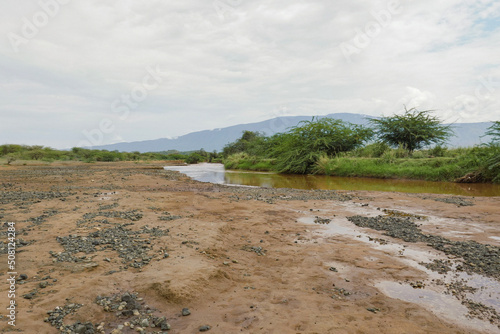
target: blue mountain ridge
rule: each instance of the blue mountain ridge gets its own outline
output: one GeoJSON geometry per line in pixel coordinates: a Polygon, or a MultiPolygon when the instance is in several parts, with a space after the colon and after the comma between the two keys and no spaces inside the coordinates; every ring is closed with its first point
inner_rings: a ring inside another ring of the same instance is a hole
{"type": "MultiPolygon", "coordinates": [[[[243,131],[257,131],[267,135],[272,135],[276,133],[283,132],[302,121],[311,120],[313,116],[283,116],[259,122],[244,124],[240,124],[218,129],[198,131],[186,134],[173,139],[163,138],[152,140],[119,143],[107,145],[88,147],[94,149],[99,149],[112,151],[131,152],[135,151],[144,152],[156,152],[172,150],[182,151],[192,151],[202,149],[206,151],[221,151],[225,145],[236,140],[241,137],[243,131]]],[[[455,135],[449,139],[446,146],[451,147],[469,147],[490,141],[490,137],[482,137],[492,123],[490,122],[482,122],[480,123],[456,123],[452,124],[455,135]]],[[[335,113],[322,116],[316,116],[317,118],[328,117],[338,119],[355,124],[367,125],[369,119],[375,117],[361,114],[343,113],[335,113]]]]}

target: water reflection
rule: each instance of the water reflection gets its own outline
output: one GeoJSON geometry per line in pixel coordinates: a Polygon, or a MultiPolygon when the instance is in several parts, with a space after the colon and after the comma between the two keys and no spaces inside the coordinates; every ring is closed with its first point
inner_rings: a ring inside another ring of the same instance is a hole
{"type": "Polygon", "coordinates": [[[289,175],[270,173],[233,171],[224,171],[223,164],[209,164],[205,163],[196,165],[166,167],[166,169],[179,171],[196,180],[204,182],[232,184],[276,188],[317,189],[356,190],[383,191],[390,191],[414,193],[425,193],[446,194],[476,196],[500,196],[500,185],[484,184],[462,184],[446,182],[435,182],[411,180],[378,179],[370,178],[338,177],[319,175],[289,175]]]}

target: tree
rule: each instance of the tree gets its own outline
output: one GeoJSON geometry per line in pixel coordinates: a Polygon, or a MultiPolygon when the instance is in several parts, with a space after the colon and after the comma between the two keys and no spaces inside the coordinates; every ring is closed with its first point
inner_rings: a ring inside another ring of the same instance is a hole
{"type": "Polygon", "coordinates": [[[245,130],[247,131],[243,131],[242,137],[235,141],[226,145],[223,149],[223,156],[227,158],[229,156],[236,153],[245,152],[251,155],[258,155],[262,151],[265,139],[263,135],[258,132],[256,132],[245,130]]]}
{"type": "Polygon", "coordinates": [[[351,124],[338,119],[324,118],[314,120],[314,118],[310,121],[304,121],[289,130],[288,132],[275,135],[269,140],[272,142],[270,156],[276,158],[276,166],[279,172],[286,173],[297,173],[304,174],[312,171],[312,168],[321,156],[333,156],[339,153],[352,150],[360,146],[365,142],[371,139],[373,132],[371,129],[358,125],[351,124]]]}
{"type": "Polygon", "coordinates": [[[9,165],[13,162],[17,160],[18,156],[18,154],[14,153],[10,153],[6,155],[7,161],[7,165],[9,165]]]}
{"type": "Polygon", "coordinates": [[[492,136],[492,143],[496,143],[500,142],[500,121],[495,121],[488,129],[488,130],[485,134],[485,136],[492,136]]]}
{"type": "Polygon", "coordinates": [[[407,109],[405,105],[405,111],[404,115],[396,115],[368,120],[374,125],[376,134],[380,140],[392,146],[401,146],[411,153],[415,150],[431,144],[443,144],[453,133],[450,125],[442,125],[440,120],[436,117],[430,114],[432,110],[428,110],[420,111],[415,108],[407,109]]]}

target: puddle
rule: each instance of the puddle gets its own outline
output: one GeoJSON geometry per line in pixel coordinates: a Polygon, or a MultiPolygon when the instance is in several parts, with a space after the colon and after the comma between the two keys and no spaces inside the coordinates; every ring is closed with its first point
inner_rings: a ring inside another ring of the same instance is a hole
{"type": "Polygon", "coordinates": [[[428,289],[415,289],[409,285],[396,282],[387,281],[383,281],[375,284],[375,287],[388,296],[392,298],[399,299],[404,301],[421,305],[435,314],[439,317],[443,318],[453,323],[470,329],[487,331],[489,333],[500,333],[500,329],[496,326],[484,321],[477,319],[467,317],[468,309],[458,300],[453,295],[448,295],[428,289]]]}
{"type": "MultiPolygon", "coordinates": [[[[407,283],[403,283],[388,281],[380,282],[375,285],[382,292],[390,297],[421,305],[430,310],[437,315],[454,323],[458,323],[462,326],[486,331],[490,333],[500,333],[500,329],[487,321],[468,317],[469,310],[453,294],[445,294],[446,284],[460,282],[467,286],[477,289],[474,293],[470,292],[461,292],[465,298],[492,308],[500,314],[500,282],[490,278],[475,274],[470,275],[464,272],[451,271],[446,274],[440,274],[424,267],[421,262],[428,263],[434,260],[448,260],[445,254],[434,249],[385,236],[381,232],[357,227],[344,217],[334,217],[331,211],[322,211],[318,217],[331,219],[330,224],[315,224],[316,215],[311,212],[303,211],[304,216],[298,219],[300,223],[318,226],[315,233],[324,237],[335,236],[342,236],[368,244],[371,248],[379,250],[396,258],[403,263],[426,273],[425,289],[415,289],[407,283]]],[[[377,215],[383,213],[363,207],[365,215],[377,215]]],[[[355,211],[360,208],[351,205],[346,205],[350,211],[355,211]]],[[[451,232],[458,235],[463,234],[458,231],[451,232]]],[[[430,222],[436,217],[429,217],[430,222]]],[[[500,239],[496,236],[492,239],[500,239]]]]}

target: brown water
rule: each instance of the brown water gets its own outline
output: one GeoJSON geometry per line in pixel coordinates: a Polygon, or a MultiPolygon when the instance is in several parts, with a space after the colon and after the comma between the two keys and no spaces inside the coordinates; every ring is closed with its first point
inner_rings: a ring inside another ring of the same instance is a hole
{"type": "Polygon", "coordinates": [[[416,193],[427,193],[461,195],[472,196],[500,196],[500,185],[486,184],[463,184],[447,182],[436,182],[412,180],[401,180],[366,178],[341,177],[318,175],[289,175],[272,173],[252,172],[230,171],[225,171],[223,165],[219,164],[199,164],[187,166],[165,167],[170,170],[176,170],[198,181],[215,183],[265,187],[272,188],[320,189],[345,190],[391,191],[399,192],[416,193]]]}

